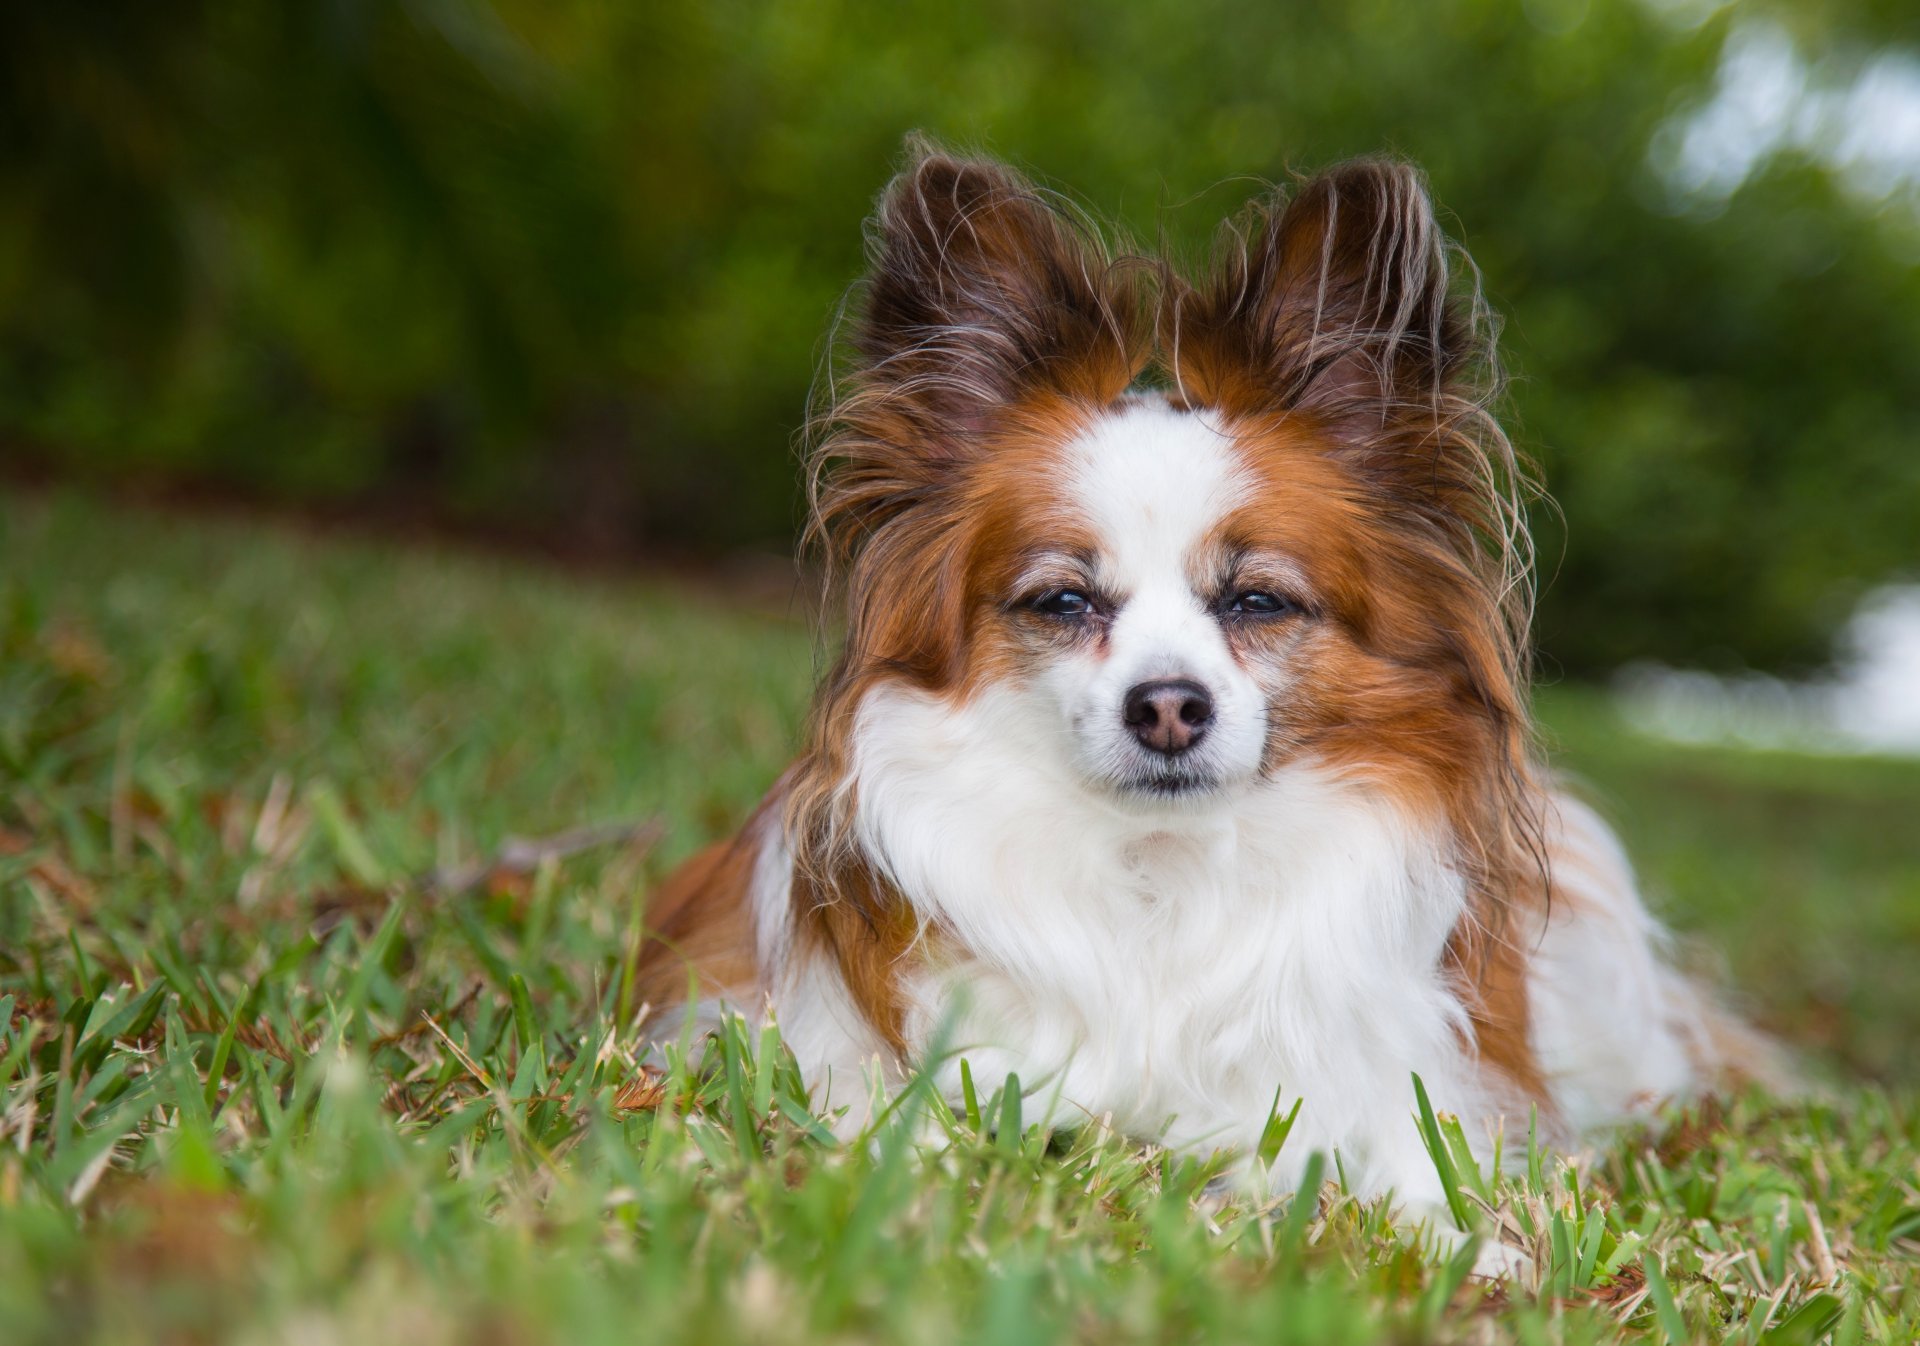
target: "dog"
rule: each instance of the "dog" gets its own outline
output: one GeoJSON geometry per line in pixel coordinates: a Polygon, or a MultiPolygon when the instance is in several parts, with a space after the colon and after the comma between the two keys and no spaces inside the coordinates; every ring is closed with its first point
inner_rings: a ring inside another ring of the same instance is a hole
{"type": "Polygon", "coordinates": [[[988,1087],[1016,1075],[1029,1111],[1057,1126],[1098,1119],[1141,1141],[1251,1155],[1276,1107],[1304,1104],[1267,1181],[1286,1189],[1311,1151],[1337,1152],[1353,1190],[1434,1211],[1446,1197],[1415,1121],[1414,1075],[1478,1144],[1514,1124],[1562,1140],[1765,1067],[1761,1041],[1674,964],[1613,834],[1543,768],[1530,720],[1528,478],[1495,418],[1492,324],[1412,165],[1373,159],[1342,164],[1248,209],[1197,282],[1157,259],[1113,256],[1080,216],[1006,166],[919,145],[877,204],[851,357],[812,453],[810,526],[844,595],[844,649],[818,688],[804,749],[738,836],[687,861],[651,898],[639,980],[663,1033],[729,1011],[772,1014],[821,1105],[849,1135],[916,1069],[957,1101],[963,1060],[988,1087]]]}

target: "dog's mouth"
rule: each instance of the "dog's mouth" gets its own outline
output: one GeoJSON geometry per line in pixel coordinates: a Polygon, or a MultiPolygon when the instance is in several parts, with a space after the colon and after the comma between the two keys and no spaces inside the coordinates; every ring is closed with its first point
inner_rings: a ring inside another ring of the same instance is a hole
{"type": "Polygon", "coordinates": [[[1193,798],[1210,794],[1220,789],[1221,781],[1214,773],[1186,769],[1175,771],[1164,770],[1134,772],[1117,781],[1121,793],[1137,797],[1166,800],[1193,798]]]}

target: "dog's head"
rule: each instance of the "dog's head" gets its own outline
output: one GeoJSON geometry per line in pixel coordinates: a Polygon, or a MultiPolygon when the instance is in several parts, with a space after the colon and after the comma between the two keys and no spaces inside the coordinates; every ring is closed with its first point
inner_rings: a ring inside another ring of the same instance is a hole
{"type": "Polygon", "coordinates": [[[872,267],[851,379],[842,387],[816,461],[814,526],[839,564],[848,599],[847,653],[823,690],[813,755],[827,760],[865,690],[893,679],[960,702],[990,688],[1021,709],[1006,722],[1034,754],[1059,754],[1087,790],[1146,809],[1206,807],[1304,755],[1445,806],[1475,780],[1523,769],[1524,534],[1511,455],[1482,398],[1490,346],[1449,280],[1449,251],[1417,172],[1387,161],[1347,164],[1260,205],[1227,229],[1208,277],[1191,285],[1155,261],[1109,258],[1074,217],[1003,166],[923,151],[885,193],[872,228],[872,267]]]}

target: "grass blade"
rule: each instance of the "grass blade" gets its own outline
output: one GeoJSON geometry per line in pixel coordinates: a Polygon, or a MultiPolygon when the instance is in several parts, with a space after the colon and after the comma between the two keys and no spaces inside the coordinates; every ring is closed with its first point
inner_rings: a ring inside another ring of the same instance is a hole
{"type": "Polygon", "coordinates": [[[1276,1088],[1274,1099],[1257,1148],[1258,1159],[1263,1170],[1270,1170],[1277,1159],[1300,1113],[1305,1098],[1296,1098],[1292,1108],[1283,1116],[1280,1112],[1280,1103],[1283,1090],[1282,1086],[1276,1088]]]}
{"type": "Polygon", "coordinates": [[[1650,1253],[1642,1262],[1650,1300],[1654,1306],[1658,1325],[1670,1346],[1686,1346],[1691,1337],[1665,1276],[1658,1257],[1650,1253]]]}
{"type": "Polygon", "coordinates": [[[1459,1181],[1448,1146],[1422,1080],[1416,1072],[1412,1079],[1419,1111],[1418,1121],[1423,1140],[1440,1179],[1448,1208],[1458,1228],[1464,1231],[1470,1230],[1470,1220],[1465,1201],[1459,1190],[1459,1181]]]}

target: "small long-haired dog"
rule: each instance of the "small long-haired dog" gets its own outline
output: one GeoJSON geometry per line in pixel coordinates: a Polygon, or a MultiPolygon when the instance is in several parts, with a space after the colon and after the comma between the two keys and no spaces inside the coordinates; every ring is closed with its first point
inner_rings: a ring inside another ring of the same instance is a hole
{"type": "Polygon", "coordinates": [[[652,899],[642,981],[663,1030],[722,1007],[773,1014],[819,1100],[857,1129],[880,1089],[923,1067],[957,1098],[962,1057],[985,1086],[1016,1072],[1033,1110],[1183,1147],[1255,1149],[1277,1097],[1305,1102],[1272,1179],[1285,1186],[1311,1150],[1336,1150],[1358,1189],[1426,1207],[1443,1196],[1414,1120],[1413,1075],[1476,1136],[1515,1121],[1561,1137],[1759,1064],[1764,1048],[1669,962],[1616,841],[1594,813],[1553,786],[1533,747],[1526,678],[1530,585],[1522,471],[1492,414],[1492,340],[1414,168],[1387,160],[1349,163],[1308,180],[1226,230],[1211,271],[1195,285],[1153,259],[1111,257],[1088,228],[1005,166],[917,146],[877,207],[853,372],[838,387],[814,460],[811,528],[833,562],[845,599],[845,650],[818,690],[805,749],[738,837],[694,857],[652,899]]]}

